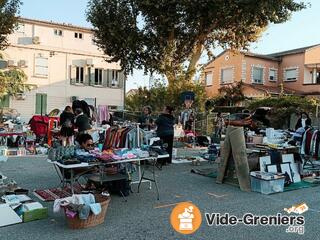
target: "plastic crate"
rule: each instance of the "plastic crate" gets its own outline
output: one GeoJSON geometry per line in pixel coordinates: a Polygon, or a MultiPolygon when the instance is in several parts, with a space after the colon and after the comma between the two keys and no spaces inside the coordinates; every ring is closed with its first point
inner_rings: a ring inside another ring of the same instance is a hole
{"type": "Polygon", "coordinates": [[[283,192],[284,188],[284,182],[285,178],[284,177],[282,178],[267,180],[259,178],[254,176],[250,176],[251,178],[251,190],[254,192],[259,192],[263,194],[270,194],[274,193],[283,192]]]}

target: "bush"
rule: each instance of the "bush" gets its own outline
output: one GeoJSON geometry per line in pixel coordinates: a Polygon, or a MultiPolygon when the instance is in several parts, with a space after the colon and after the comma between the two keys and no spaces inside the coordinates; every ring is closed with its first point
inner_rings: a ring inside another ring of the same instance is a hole
{"type": "Polygon", "coordinates": [[[284,96],[277,98],[271,98],[271,97],[263,99],[253,101],[249,102],[247,107],[251,110],[254,110],[259,107],[270,107],[272,108],[269,116],[272,127],[277,128],[290,127],[290,120],[292,114],[297,114],[303,112],[310,112],[314,113],[316,110],[316,105],[319,104],[319,100],[304,97],[294,96],[284,96]]]}

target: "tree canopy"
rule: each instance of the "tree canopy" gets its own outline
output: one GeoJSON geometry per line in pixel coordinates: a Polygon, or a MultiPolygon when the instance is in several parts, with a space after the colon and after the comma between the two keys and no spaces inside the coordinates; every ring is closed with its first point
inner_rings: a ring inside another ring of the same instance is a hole
{"type": "Polygon", "coordinates": [[[203,86],[196,84],[185,84],[177,85],[173,88],[168,89],[164,82],[156,81],[150,89],[139,87],[135,93],[127,97],[126,98],[126,106],[127,110],[136,111],[141,111],[143,106],[147,105],[151,106],[154,112],[161,112],[166,105],[174,106],[175,109],[178,110],[184,109],[183,104],[181,100],[180,93],[187,91],[193,91],[195,94],[195,100],[193,104],[193,108],[197,109],[197,111],[203,111],[206,99],[206,95],[203,86]]]}
{"type": "Polygon", "coordinates": [[[8,44],[7,39],[7,35],[11,34],[14,29],[17,19],[16,14],[18,13],[21,2],[20,0],[0,0],[0,50],[3,50],[8,44]]]}
{"type": "Polygon", "coordinates": [[[0,70],[0,98],[4,96],[5,95],[13,95],[17,93],[22,93],[28,90],[30,90],[30,86],[25,84],[27,80],[27,76],[22,69],[15,68],[14,69],[10,69],[0,70]]]}
{"type": "Polygon", "coordinates": [[[136,69],[142,69],[146,72],[155,72],[166,76],[170,85],[175,84],[177,79],[189,81],[193,78],[200,58],[204,52],[208,53],[209,57],[213,57],[212,50],[217,46],[234,49],[245,49],[249,43],[257,40],[263,30],[271,23],[281,23],[287,21],[292,13],[307,7],[302,3],[298,3],[293,0],[171,0],[90,0],[88,5],[87,18],[93,25],[95,32],[95,43],[109,56],[108,61],[121,61],[121,65],[127,74],[136,69]]]}

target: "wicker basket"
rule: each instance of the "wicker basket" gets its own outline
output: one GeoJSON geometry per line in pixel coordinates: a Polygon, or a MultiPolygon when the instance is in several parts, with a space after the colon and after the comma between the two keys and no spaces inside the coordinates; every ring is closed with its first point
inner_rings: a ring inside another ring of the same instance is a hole
{"type": "Polygon", "coordinates": [[[95,195],[96,202],[101,204],[101,212],[99,215],[95,215],[92,213],[91,212],[88,218],[89,219],[83,220],[79,219],[78,215],[74,218],[69,218],[66,216],[68,227],[72,229],[80,229],[87,228],[91,227],[96,226],[103,223],[105,219],[108,206],[111,199],[109,196],[109,198],[101,196],[102,195],[95,195]]]}

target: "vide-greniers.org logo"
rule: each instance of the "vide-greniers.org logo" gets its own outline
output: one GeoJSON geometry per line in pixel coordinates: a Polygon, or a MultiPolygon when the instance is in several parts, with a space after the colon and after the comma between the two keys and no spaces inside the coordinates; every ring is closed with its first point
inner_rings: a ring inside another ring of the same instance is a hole
{"type": "MultiPolygon", "coordinates": [[[[300,215],[284,215],[280,213],[273,215],[255,215],[251,213],[245,213],[242,217],[238,217],[229,213],[205,213],[205,218],[208,226],[234,226],[240,224],[251,227],[258,226],[270,226],[274,227],[283,226],[287,227],[286,229],[286,233],[296,233],[301,235],[304,234],[304,228],[305,220],[304,216],[300,215]]],[[[174,230],[182,234],[193,234],[200,228],[202,220],[202,215],[199,208],[195,205],[189,202],[181,202],[175,206],[171,213],[170,217],[170,221],[172,226],[174,230]]],[[[308,206],[304,203],[300,203],[302,204],[295,205],[290,208],[283,209],[288,213],[292,213],[301,214],[308,211],[308,206]]]]}
{"type": "Polygon", "coordinates": [[[259,225],[266,226],[279,226],[300,225],[304,225],[305,221],[303,216],[292,216],[282,215],[280,212],[276,215],[268,215],[270,216],[264,215],[258,216],[251,213],[245,213],[241,219],[233,215],[227,214],[229,213],[224,214],[216,213],[205,213],[206,218],[208,226],[212,226],[233,225],[242,224],[250,226],[255,226],[259,225]]]}
{"type": "Polygon", "coordinates": [[[304,234],[304,227],[305,221],[304,216],[299,215],[297,216],[291,215],[293,216],[284,215],[280,213],[276,215],[255,215],[251,213],[245,213],[240,219],[236,216],[227,213],[223,214],[219,213],[205,213],[205,217],[208,225],[211,226],[234,226],[238,224],[243,224],[246,226],[287,226],[286,233],[293,233],[304,234]]]}

